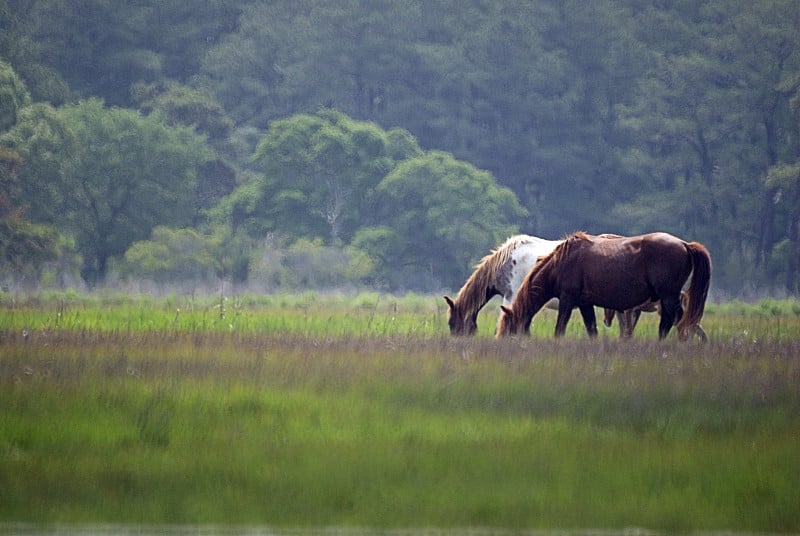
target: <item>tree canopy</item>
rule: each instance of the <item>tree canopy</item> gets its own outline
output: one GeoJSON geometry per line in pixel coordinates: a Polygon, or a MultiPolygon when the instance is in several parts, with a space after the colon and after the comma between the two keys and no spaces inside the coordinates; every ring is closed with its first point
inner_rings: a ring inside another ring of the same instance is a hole
{"type": "Polygon", "coordinates": [[[800,5],[794,0],[759,2],[723,0],[644,3],[639,0],[394,1],[390,0],[202,0],[188,4],[172,0],[120,3],[109,0],[0,0],[0,168],[8,213],[73,234],[89,271],[102,272],[100,256],[121,257],[133,241],[148,239],[153,226],[190,227],[206,236],[221,234],[251,240],[250,255],[268,235],[283,249],[302,239],[305,248],[357,248],[373,256],[374,275],[392,285],[413,280],[410,274],[389,276],[388,250],[408,252],[409,258],[392,258],[391,267],[416,266],[432,253],[401,247],[403,236],[421,232],[419,243],[440,244],[454,255],[427,273],[446,286],[468,275],[469,263],[512,231],[556,238],[577,229],[625,234],[661,230],[704,243],[714,256],[714,287],[734,293],[758,290],[800,293],[796,166],[800,160],[800,5]],[[119,139],[109,144],[134,155],[118,154],[103,196],[111,198],[130,180],[141,202],[130,207],[138,218],[102,238],[89,238],[77,214],[80,204],[65,205],[80,174],[99,180],[99,163],[112,154],[92,146],[110,134],[88,133],[116,120],[119,128],[164,129],[149,142],[119,139]],[[449,167],[474,166],[466,175],[515,199],[470,206],[455,194],[449,167]],[[416,184],[437,207],[414,205],[409,191],[420,173],[427,177],[416,184]],[[155,194],[169,176],[191,199],[188,205],[171,193],[155,194]],[[186,148],[192,156],[149,157],[157,145],[186,148]],[[74,112],[91,107],[105,122],[74,112]],[[417,216],[420,228],[402,227],[417,216]],[[434,183],[450,194],[430,191],[434,183]],[[167,200],[176,210],[158,209],[167,200]]]}

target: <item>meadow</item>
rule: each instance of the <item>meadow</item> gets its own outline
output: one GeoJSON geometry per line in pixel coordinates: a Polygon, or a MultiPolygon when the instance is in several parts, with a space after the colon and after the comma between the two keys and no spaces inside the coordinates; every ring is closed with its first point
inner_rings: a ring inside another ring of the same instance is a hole
{"type": "Polygon", "coordinates": [[[703,323],[710,342],[656,341],[656,315],[644,314],[633,340],[619,341],[615,325],[590,341],[575,314],[565,339],[553,340],[554,312],[545,311],[534,320],[532,337],[498,341],[491,337],[498,307],[493,302],[480,317],[478,337],[458,340],[447,334],[445,302],[438,296],[331,295],[317,294],[189,298],[56,293],[31,296],[0,295],[0,523],[82,524],[91,523],[298,527],[369,527],[377,530],[401,527],[487,527],[554,530],[643,528],[662,532],[719,531],[794,533],[800,530],[800,303],[789,299],[709,304],[703,323]]]}

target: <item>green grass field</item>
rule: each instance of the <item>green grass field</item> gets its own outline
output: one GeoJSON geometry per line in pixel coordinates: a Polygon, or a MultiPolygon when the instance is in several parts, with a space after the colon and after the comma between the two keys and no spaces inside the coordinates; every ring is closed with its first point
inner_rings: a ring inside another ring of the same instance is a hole
{"type": "Polygon", "coordinates": [[[800,304],[790,300],[709,305],[703,321],[710,343],[656,342],[656,315],[644,315],[633,341],[619,341],[615,325],[590,341],[575,314],[565,339],[553,341],[554,314],[547,310],[535,318],[532,338],[497,341],[491,337],[497,306],[492,303],[479,319],[480,336],[467,340],[447,336],[445,303],[438,296],[306,295],[193,299],[61,294],[23,298],[0,294],[0,522],[262,525],[292,527],[496,527],[546,529],[620,529],[633,526],[662,531],[720,530],[787,533],[800,530],[800,304]]]}

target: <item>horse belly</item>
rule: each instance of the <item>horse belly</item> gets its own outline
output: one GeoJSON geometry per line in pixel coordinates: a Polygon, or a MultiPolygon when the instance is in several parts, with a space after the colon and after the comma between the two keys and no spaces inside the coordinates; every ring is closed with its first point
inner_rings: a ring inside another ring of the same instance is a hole
{"type": "Polygon", "coordinates": [[[651,298],[650,290],[646,284],[630,279],[613,277],[608,279],[602,278],[593,278],[584,282],[581,294],[581,302],[609,309],[619,310],[621,311],[633,308],[645,302],[651,298]]]}

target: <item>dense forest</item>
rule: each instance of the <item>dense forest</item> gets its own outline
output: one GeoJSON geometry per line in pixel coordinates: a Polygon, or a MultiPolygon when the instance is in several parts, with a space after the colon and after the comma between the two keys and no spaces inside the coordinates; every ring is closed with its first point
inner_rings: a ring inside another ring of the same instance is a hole
{"type": "Polygon", "coordinates": [[[0,0],[0,283],[6,286],[56,287],[109,285],[129,281],[196,285],[224,280],[261,289],[365,286],[393,291],[457,289],[476,261],[511,234],[519,232],[554,239],[576,230],[630,234],[661,230],[707,245],[714,260],[713,292],[745,297],[754,293],[800,294],[800,3],[795,0],[594,0],[216,0],[119,2],[112,0],[0,0]]]}

